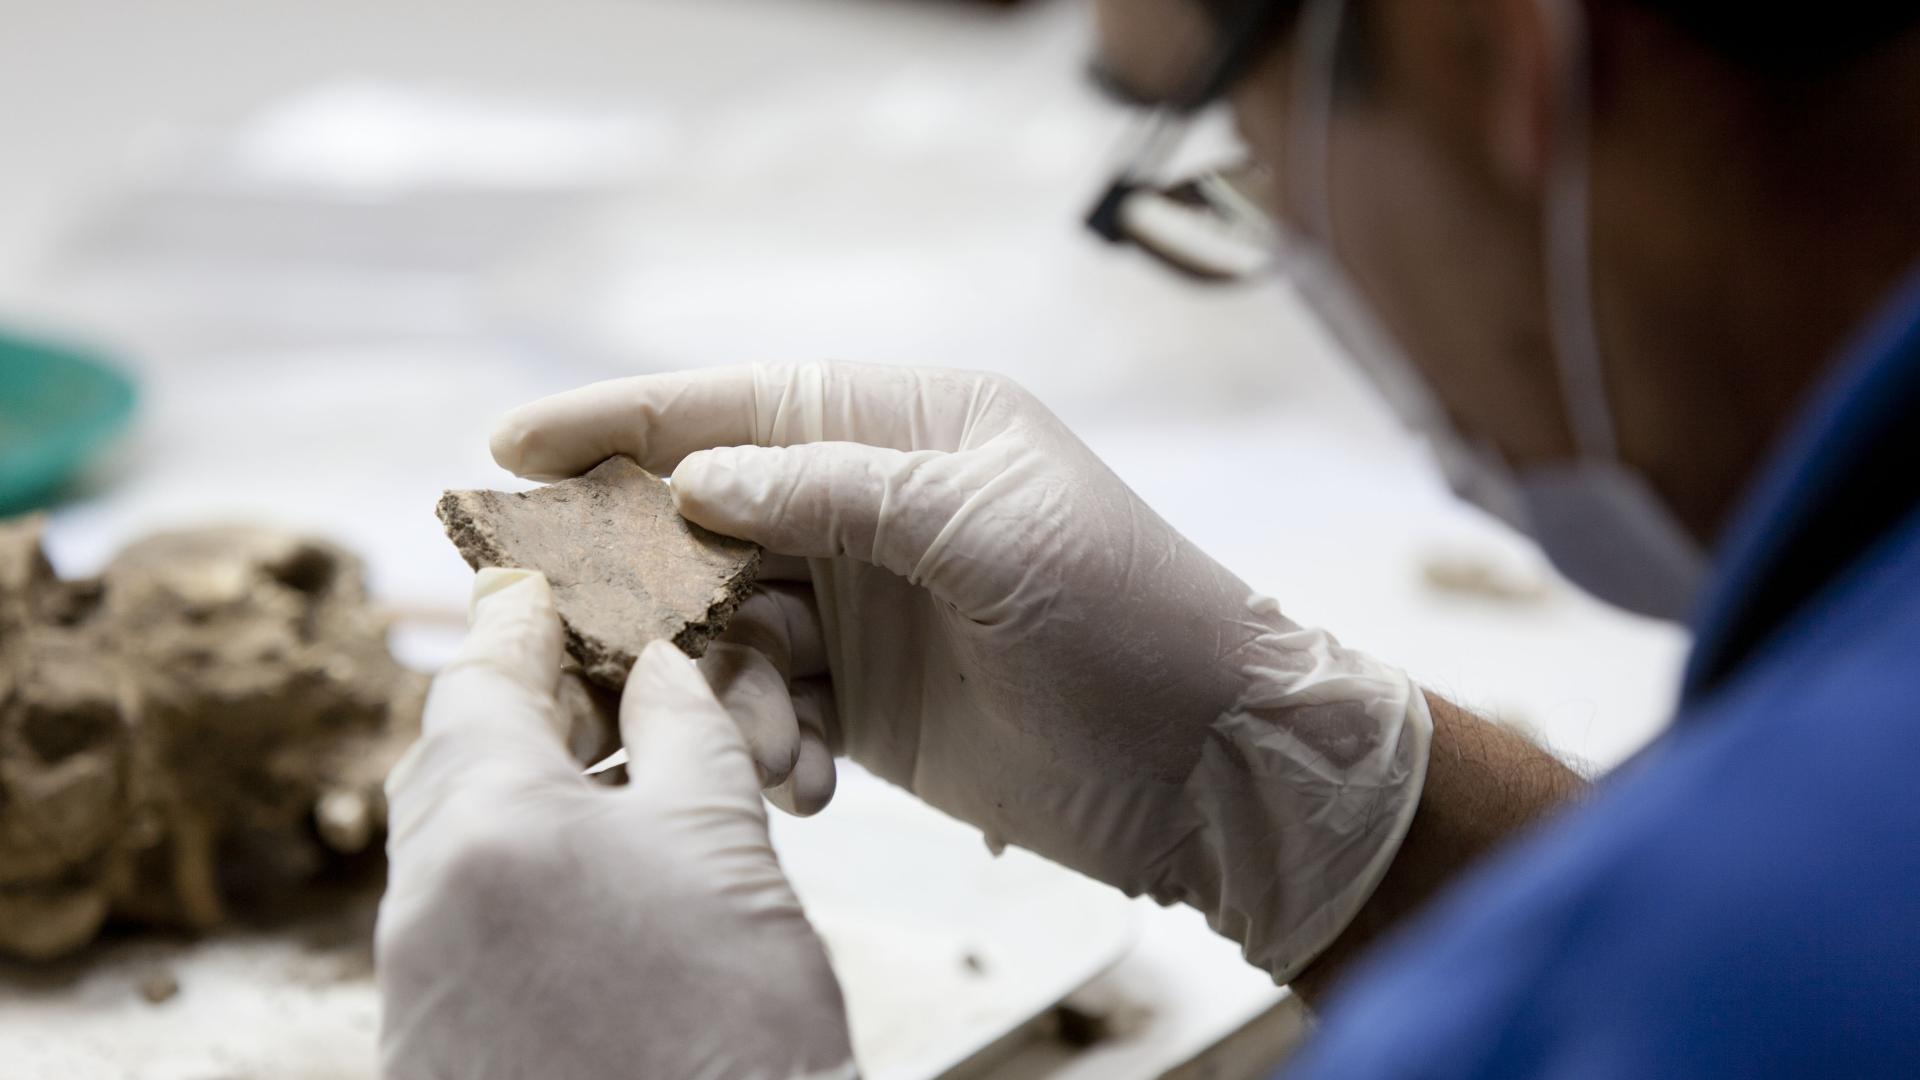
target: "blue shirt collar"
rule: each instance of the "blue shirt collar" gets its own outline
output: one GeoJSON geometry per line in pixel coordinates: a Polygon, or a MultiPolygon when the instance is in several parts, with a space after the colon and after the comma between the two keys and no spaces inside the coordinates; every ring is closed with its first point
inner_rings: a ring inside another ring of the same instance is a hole
{"type": "Polygon", "coordinates": [[[1692,703],[1732,673],[1779,626],[1920,503],[1920,272],[1914,273],[1860,335],[1789,430],[1728,530],[1693,620],[1696,640],[1683,683],[1683,703],[1692,703]]]}

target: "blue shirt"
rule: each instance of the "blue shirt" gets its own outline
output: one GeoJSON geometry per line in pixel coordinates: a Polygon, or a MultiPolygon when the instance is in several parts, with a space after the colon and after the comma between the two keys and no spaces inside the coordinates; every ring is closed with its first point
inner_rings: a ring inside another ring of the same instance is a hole
{"type": "Polygon", "coordinates": [[[1679,713],[1668,733],[1604,782],[1589,801],[1547,823],[1462,882],[1374,954],[1326,1011],[1324,1026],[1286,1075],[1313,1077],[1429,1077],[1920,1076],[1920,277],[1858,341],[1790,434],[1736,520],[1702,604],[1679,713]]]}

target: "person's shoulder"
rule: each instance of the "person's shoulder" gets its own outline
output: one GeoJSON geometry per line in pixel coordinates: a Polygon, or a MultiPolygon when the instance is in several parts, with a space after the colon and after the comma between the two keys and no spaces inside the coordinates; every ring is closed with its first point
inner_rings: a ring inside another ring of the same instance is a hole
{"type": "Polygon", "coordinates": [[[1743,659],[1741,666],[1709,691],[1690,701],[1677,727],[1714,722],[1729,716],[1772,715],[1787,718],[1832,708],[1836,700],[1859,696],[1899,698],[1920,686],[1920,665],[1911,662],[1920,643],[1920,510],[1914,510],[1883,535],[1813,597],[1773,627],[1743,659]]]}
{"type": "Polygon", "coordinates": [[[1911,547],[1895,550],[1754,656],[1746,671],[1681,717],[1670,734],[1592,795],[1460,885],[1356,976],[1300,1065],[1303,1073],[1332,1076],[1657,1075],[1699,1072],[1769,1075],[1905,1073],[1920,1056],[1920,803],[1913,777],[1920,754],[1920,580],[1911,547]]]}

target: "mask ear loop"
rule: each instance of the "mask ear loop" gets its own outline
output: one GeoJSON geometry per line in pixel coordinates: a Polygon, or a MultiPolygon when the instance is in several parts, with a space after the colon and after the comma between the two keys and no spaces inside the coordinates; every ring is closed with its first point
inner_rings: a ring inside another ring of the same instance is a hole
{"type": "Polygon", "coordinates": [[[1284,264],[1295,288],[1321,316],[1322,322],[1406,426],[1424,434],[1443,458],[1458,458],[1453,439],[1440,439],[1439,434],[1450,429],[1437,397],[1351,283],[1339,262],[1331,203],[1333,115],[1337,93],[1339,47],[1351,0],[1310,0],[1302,16],[1288,119],[1282,191],[1296,191],[1301,221],[1297,229],[1278,221],[1284,264]]]}
{"type": "Polygon", "coordinates": [[[1559,31],[1568,74],[1560,91],[1556,163],[1550,168],[1545,208],[1545,231],[1548,316],[1562,399],[1578,458],[1617,462],[1618,446],[1599,348],[1591,274],[1591,68],[1586,21],[1578,3],[1561,0],[1536,0],[1543,19],[1559,31]]]}
{"type": "Polygon", "coordinates": [[[1493,447],[1466,438],[1456,427],[1432,386],[1346,277],[1335,248],[1337,230],[1331,206],[1333,116],[1339,84],[1337,65],[1352,0],[1310,0],[1302,17],[1283,171],[1289,187],[1298,193],[1301,225],[1291,230],[1279,221],[1294,287],[1316,309],[1335,338],[1405,426],[1423,438],[1451,488],[1475,504],[1524,531],[1527,519],[1511,471],[1493,447]]]}
{"type": "Polygon", "coordinates": [[[1286,170],[1300,196],[1307,239],[1324,247],[1329,258],[1333,257],[1334,227],[1331,206],[1331,126],[1335,92],[1337,53],[1341,31],[1345,23],[1348,0],[1312,0],[1302,18],[1300,62],[1295,71],[1293,96],[1298,105],[1291,110],[1286,170]]]}

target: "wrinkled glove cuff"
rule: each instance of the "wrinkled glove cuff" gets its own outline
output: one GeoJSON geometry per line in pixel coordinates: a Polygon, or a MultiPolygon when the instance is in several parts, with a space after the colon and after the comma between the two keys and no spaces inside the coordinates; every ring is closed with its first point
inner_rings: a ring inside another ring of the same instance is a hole
{"type": "Polygon", "coordinates": [[[1273,600],[1255,596],[1248,606],[1266,626],[1243,668],[1246,689],[1215,721],[1183,792],[1194,825],[1167,868],[1169,889],[1152,890],[1163,900],[1180,898],[1204,911],[1215,930],[1241,943],[1248,961],[1269,971],[1278,983],[1289,982],[1342,934],[1383,878],[1407,835],[1424,783],[1434,723],[1424,694],[1405,672],[1343,647],[1325,631],[1297,627],[1281,617],[1273,600]]]}

